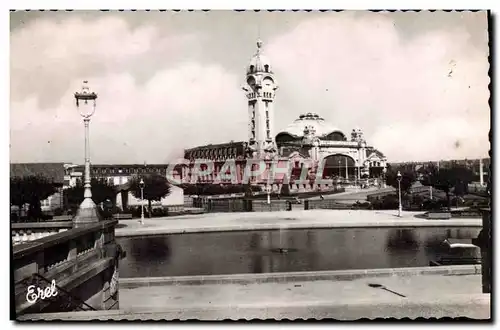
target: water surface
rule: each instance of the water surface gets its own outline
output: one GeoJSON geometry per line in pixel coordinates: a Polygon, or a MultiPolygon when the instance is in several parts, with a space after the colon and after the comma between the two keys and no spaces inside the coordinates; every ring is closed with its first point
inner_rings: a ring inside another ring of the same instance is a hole
{"type": "Polygon", "coordinates": [[[257,273],[338,270],[412,267],[429,266],[430,261],[450,254],[450,250],[441,244],[444,239],[449,238],[468,239],[477,237],[480,228],[447,228],[434,227],[405,229],[385,228],[307,229],[243,231],[173,234],[138,237],[122,237],[116,240],[128,254],[120,263],[120,277],[146,277],[257,273]],[[291,252],[283,254],[275,251],[285,248],[291,252]]]}

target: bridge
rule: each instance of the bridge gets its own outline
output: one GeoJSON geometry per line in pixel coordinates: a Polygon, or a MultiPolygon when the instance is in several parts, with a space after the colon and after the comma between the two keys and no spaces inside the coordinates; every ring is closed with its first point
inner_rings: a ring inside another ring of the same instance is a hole
{"type": "Polygon", "coordinates": [[[81,226],[75,228],[67,221],[48,223],[16,224],[18,230],[24,230],[25,239],[13,245],[12,251],[14,271],[13,281],[11,288],[15,303],[16,318],[26,314],[36,313],[83,311],[119,309],[118,281],[118,269],[119,259],[123,257],[115,241],[115,227],[118,220],[108,220],[81,226]],[[28,238],[26,233],[29,229],[31,232],[28,238]],[[43,293],[38,292],[39,287],[43,293]]]}

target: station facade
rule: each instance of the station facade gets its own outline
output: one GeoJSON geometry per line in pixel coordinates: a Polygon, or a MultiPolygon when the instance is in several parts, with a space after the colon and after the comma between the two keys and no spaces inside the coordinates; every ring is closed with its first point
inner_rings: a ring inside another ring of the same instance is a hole
{"type": "Polygon", "coordinates": [[[257,50],[247,66],[246,71],[245,84],[242,88],[247,99],[248,115],[248,141],[199,146],[185,150],[184,155],[185,162],[181,174],[185,182],[216,183],[223,184],[232,180],[220,180],[220,173],[231,172],[234,181],[241,183],[250,183],[278,193],[284,184],[288,184],[291,191],[328,190],[340,183],[344,185],[358,185],[371,179],[377,179],[382,183],[387,163],[387,159],[384,154],[367,143],[360,128],[355,128],[348,136],[316,113],[308,112],[301,115],[283,130],[276,134],[275,128],[274,105],[278,84],[271,62],[263,53],[262,43],[259,39],[257,43],[257,50]],[[245,180],[248,169],[260,174],[245,180]],[[235,164],[228,169],[227,162],[235,164]],[[281,171],[284,167],[289,171],[281,171]],[[318,176],[324,180],[318,181],[318,176]]]}

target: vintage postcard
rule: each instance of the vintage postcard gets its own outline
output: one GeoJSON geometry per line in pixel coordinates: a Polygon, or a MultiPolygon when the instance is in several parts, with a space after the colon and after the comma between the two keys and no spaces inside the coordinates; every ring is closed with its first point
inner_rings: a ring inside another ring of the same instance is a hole
{"type": "Polygon", "coordinates": [[[301,319],[332,320],[444,318],[491,319],[491,157],[489,11],[200,11],[103,11],[10,11],[10,202],[12,319],[17,321],[78,320],[294,320],[301,319]]]}

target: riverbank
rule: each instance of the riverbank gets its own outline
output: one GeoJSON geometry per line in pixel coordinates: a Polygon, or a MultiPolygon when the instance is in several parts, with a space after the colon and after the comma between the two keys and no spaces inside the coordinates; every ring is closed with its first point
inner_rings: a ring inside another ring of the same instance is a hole
{"type": "Polygon", "coordinates": [[[463,218],[440,220],[427,219],[415,217],[423,212],[403,212],[402,217],[398,217],[396,211],[352,210],[295,210],[293,211],[225,213],[212,213],[145,219],[144,224],[140,224],[138,220],[120,220],[115,232],[116,237],[121,237],[168,234],[206,232],[240,231],[245,230],[269,230],[286,228],[291,229],[316,228],[370,228],[377,227],[382,228],[387,227],[404,228],[427,227],[482,227],[482,220],[475,218],[463,218]]]}
{"type": "Polygon", "coordinates": [[[481,265],[457,265],[434,267],[414,267],[367,269],[360,269],[324,271],[285,272],[213,275],[152,277],[121,278],[119,282],[120,284],[120,289],[130,289],[142,287],[173,285],[197,285],[220,284],[245,284],[268,283],[285,283],[309,281],[350,281],[360,279],[374,278],[395,277],[436,276],[465,276],[481,274],[481,265]]]}

